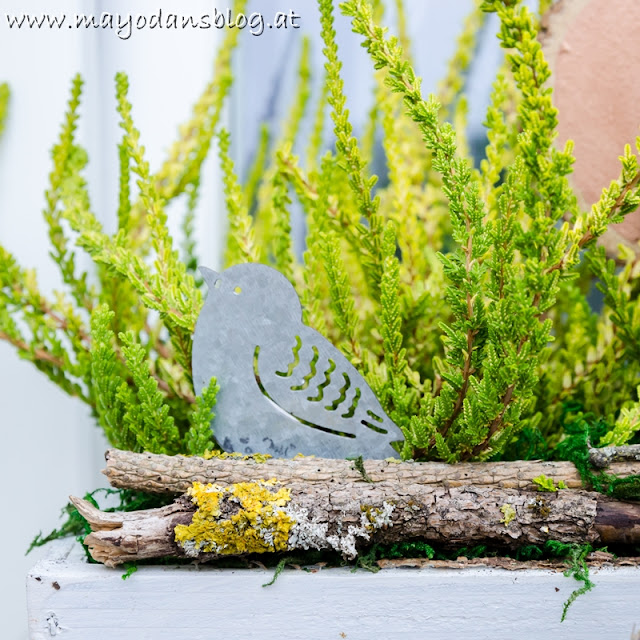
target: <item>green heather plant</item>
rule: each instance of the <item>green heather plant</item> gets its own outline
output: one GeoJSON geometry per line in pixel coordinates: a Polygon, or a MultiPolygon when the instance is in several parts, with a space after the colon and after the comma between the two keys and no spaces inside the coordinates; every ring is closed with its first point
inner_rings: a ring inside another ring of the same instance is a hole
{"type": "MultiPolygon", "coordinates": [[[[201,454],[218,447],[209,426],[218,388],[214,379],[206,389],[193,389],[191,366],[192,335],[205,293],[199,275],[194,223],[203,159],[216,146],[221,164],[229,230],[223,265],[256,261],[274,265],[294,284],[303,302],[304,320],[336,344],[362,373],[406,438],[401,454],[406,459],[457,461],[512,457],[575,456],[587,446],[636,442],[640,426],[639,380],[640,358],[640,261],[634,250],[622,249],[614,262],[595,243],[608,227],[636,209],[640,201],[638,155],[628,146],[621,150],[621,173],[589,210],[581,210],[568,180],[573,162],[571,142],[559,149],[555,143],[557,115],[547,83],[550,73],[537,39],[538,17],[516,0],[490,0],[477,7],[468,19],[438,96],[424,97],[411,63],[402,3],[397,1],[399,38],[389,37],[379,23],[385,16],[381,1],[351,0],[340,5],[376,68],[374,103],[359,141],[355,136],[342,82],[332,0],[318,0],[325,64],[321,91],[311,95],[310,43],[303,41],[296,95],[281,134],[263,128],[247,178],[241,181],[233,168],[231,135],[221,125],[221,112],[233,81],[231,62],[239,31],[228,30],[214,66],[214,74],[159,170],[152,172],[133,120],[126,76],[116,76],[116,94],[121,127],[118,229],[107,234],[92,212],[84,176],[87,155],[75,138],[82,81],[74,79],[67,113],[55,148],[44,212],[54,259],[65,287],[49,299],[40,292],[35,276],[0,246],[0,336],[58,385],[90,406],[112,446],[138,451],[201,454]],[[465,78],[485,12],[497,13],[505,59],[494,84],[486,120],[488,143],[478,167],[470,156],[466,139],[465,78]],[[290,230],[293,200],[305,216],[306,241],[300,256],[290,230]],[[381,138],[387,167],[382,185],[370,171],[377,137],[381,138]],[[303,160],[294,154],[303,118],[311,109],[313,125],[303,160]],[[167,205],[184,213],[180,246],[167,230],[167,205]],[[76,256],[82,250],[96,263],[91,274],[78,269],[76,256]],[[605,294],[601,311],[587,301],[595,283],[605,294]]],[[[0,120],[6,114],[8,90],[0,87],[0,120]]]]}

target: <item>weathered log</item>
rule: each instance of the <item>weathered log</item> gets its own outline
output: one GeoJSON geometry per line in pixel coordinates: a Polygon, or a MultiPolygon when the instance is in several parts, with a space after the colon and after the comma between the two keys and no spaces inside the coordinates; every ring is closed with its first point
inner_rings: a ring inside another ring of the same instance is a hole
{"type": "MultiPolygon", "coordinates": [[[[207,460],[197,457],[169,456],[146,453],[141,454],[111,449],[105,454],[107,466],[103,472],[114,487],[141,490],[154,493],[183,493],[196,481],[204,483],[214,482],[223,486],[241,482],[250,482],[258,478],[277,478],[281,483],[302,482],[309,484],[322,484],[335,481],[362,482],[363,475],[350,460],[303,458],[293,460],[269,459],[261,463],[253,459],[213,458],[207,460]]],[[[571,462],[520,461],[514,462],[445,464],[366,460],[363,465],[368,478],[375,483],[383,481],[397,482],[401,485],[443,485],[449,487],[472,485],[483,485],[526,490],[536,490],[533,478],[544,475],[573,489],[582,488],[581,476],[571,462]]],[[[610,472],[622,477],[640,473],[640,456],[628,462],[613,462],[609,468],[610,472]]],[[[621,459],[620,448],[591,449],[591,456],[600,468],[613,460],[621,459]]]]}
{"type": "Polygon", "coordinates": [[[71,501],[82,515],[89,521],[93,532],[86,537],[84,543],[89,549],[93,559],[108,566],[115,566],[124,562],[171,556],[181,558],[185,555],[175,542],[173,533],[176,525],[190,522],[195,508],[185,500],[177,500],[172,504],[161,508],[127,512],[104,512],[97,509],[89,502],[83,499],[71,497],[71,501]]]}
{"type": "Polygon", "coordinates": [[[627,461],[635,461],[640,462],[640,445],[634,445],[612,446],[607,447],[590,449],[590,460],[592,465],[600,469],[610,467],[614,462],[627,461]]]}
{"type": "Polygon", "coordinates": [[[543,493],[499,486],[426,484],[396,476],[369,483],[360,476],[350,479],[337,476],[311,482],[290,478],[281,484],[260,481],[255,468],[252,482],[200,489],[200,508],[184,497],[167,507],[131,513],[102,513],[85,500],[71,499],[94,531],[84,540],[95,560],[111,566],[127,561],[164,556],[191,557],[203,561],[214,557],[255,552],[332,549],[352,559],[362,547],[375,543],[389,543],[416,538],[448,546],[485,543],[509,547],[542,543],[551,540],[599,545],[640,542],[640,505],[613,501],[595,492],[567,490],[543,493]]]}

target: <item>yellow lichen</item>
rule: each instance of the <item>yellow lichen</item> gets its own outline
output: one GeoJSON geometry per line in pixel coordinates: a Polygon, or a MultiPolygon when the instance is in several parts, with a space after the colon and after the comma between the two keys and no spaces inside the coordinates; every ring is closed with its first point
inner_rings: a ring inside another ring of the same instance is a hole
{"type": "Polygon", "coordinates": [[[283,508],[290,500],[290,490],[283,487],[276,490],[277,480],[238,483],[227,487],[195,482],[188,492],[198,509],[193,516],[191,524],[175,526],[175,540],[189,556],[196,556],[200,553],[214,553],[226,555],[283,551],[288,549],[289,533],[295,522],[283,508]]]}
{"type": "Polygon", "coordinates": [[[499,521],[504,524],[506,529],[509,525],[516,517],[516,512],[513,506],[508,503],[506,503],[501,506],[500,510],[503,514],[504,518],[499,521]]]}
{"type": "Polygon", "coordinates": [[[263,463],[267,460],[273,457],[269,454],[256,453],[247,455],[237,452],[214,451],[206,450],[202,456],[205,459],[219,458],[224,460],[229,459],[234,459],[246,461],[250,460],[259,463],[263,463]]]}

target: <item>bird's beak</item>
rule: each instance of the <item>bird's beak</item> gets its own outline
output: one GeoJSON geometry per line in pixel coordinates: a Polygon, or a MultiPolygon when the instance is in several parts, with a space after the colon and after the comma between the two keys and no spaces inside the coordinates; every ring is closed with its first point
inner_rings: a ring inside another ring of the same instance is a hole
{"type": "Polygon", "coordinates": [[[203,266],[199,266],[198,268],[204,279],[207,284],[211,286],[219,276],[218,272],[203,266]]]}

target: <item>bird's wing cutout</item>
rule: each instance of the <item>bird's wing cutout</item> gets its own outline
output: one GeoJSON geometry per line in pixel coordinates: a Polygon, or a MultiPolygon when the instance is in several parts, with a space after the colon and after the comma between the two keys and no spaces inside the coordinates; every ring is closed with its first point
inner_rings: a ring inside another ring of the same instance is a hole
{"type": "Polygon", "coordinates": [[[391,441],[403,439],[400,430],[385,414],[379,402],[363,378],[341,353],[321,335],[311,328],[301,325],[300,330],[291,340],[288,350],[281,346],[257,345],[254,360],[254,373],[262,392],[281,409],[302,423],[325,432],[352,438],[362,436],[366,439],[375,436],[391,441]]]}

